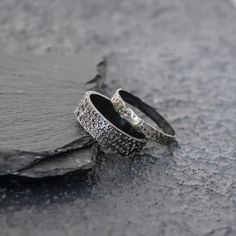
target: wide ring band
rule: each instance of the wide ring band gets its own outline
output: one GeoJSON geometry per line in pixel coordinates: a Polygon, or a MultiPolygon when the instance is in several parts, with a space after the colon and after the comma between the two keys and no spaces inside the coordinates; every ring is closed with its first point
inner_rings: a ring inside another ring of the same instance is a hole
{"type": "Polygon", "coordinates": [[[115,110],[119,113],[121,117],[128,121],[136,130],[143,133],[147,139],[154,141],[163,145],[167,145],[175,141],[175,131],[171,126],[154,108],[147,104],[137,97],[130,93],[122,89],[118,89],[115,93],[111,100],[113,104],[115,110]],[[129,106],[130,105],[137,108],[157,124],[157,127],[146,122],[137,115],[129,106]]]}
{"type": "Polygon", "coordinates": [[[74,112],[78,121],[83,128],[102,146],[110,148],[115,151],[116,151],[121,155],[127,157],[134,155],[140,151],[146,142],[145,136],[137,131],[125,120],[115,111],[111,102],[109,98],[99,93],[92,91],[88,91],[85,95],[81,101],[79,105],[74,112]]]}

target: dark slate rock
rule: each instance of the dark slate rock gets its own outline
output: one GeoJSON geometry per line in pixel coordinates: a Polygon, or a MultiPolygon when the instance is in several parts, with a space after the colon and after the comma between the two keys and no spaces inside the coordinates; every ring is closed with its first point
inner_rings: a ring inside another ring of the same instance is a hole
{"type": "Polygon", "coordinates": [[[0,175],[10,174],[19,175],[23,175],[31,177],[38,177],[56,175],[60,175],[81,169],[87,169],[94,165],[94,154],[97,152],[93,146],[93,141],[89,135],[79,126],[74,116],[73,111],[86,90],[91,89],[100,89],[105,75],[105,63],[102,58],[86,53],[82,53],[76,57],[40,56],[11,56],[1,53],[0,58],[0,98],[1,102],[0,127],[0,175]]]}

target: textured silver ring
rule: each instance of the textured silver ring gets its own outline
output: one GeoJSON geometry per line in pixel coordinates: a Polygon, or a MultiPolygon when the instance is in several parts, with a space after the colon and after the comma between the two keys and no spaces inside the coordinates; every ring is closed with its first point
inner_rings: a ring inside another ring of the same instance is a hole
{"type": "Polygon", "coordinates": [[[121,155],[127,157],[133,156],[140,151],[146,142],[145,136],[141,133],[140,133],[135,129],[124,119],[115,111],[111,102],[109,98],[99,93],[92,91],[88,91],[84,96],[78,106],[74,112],[78,121],[83,128],[103,147],[107,147],[117,152],[121,155]]]}
{"type": "Polygon", "coordinates": [[[111,100],[113,104],[115,110],[119,113],[121,117],[128,121],[136,130],[143,133],[147,139],[154,141],[163,145],[167,145],[175,141],[175,131],[167,121],[152,107],[144,102],[139,98],[132,94],[122,89],[118,89],[115,93],[111,100]],[[138,109],[158,125],[152,125],[140,118],[133,110],[131,106],[138,108],[138,109]]]}

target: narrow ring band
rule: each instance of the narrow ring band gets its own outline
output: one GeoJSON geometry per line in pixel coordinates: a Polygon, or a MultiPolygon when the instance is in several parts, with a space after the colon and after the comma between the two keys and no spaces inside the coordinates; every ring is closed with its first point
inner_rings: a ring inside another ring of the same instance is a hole
{"type": "Polygon", "coordinates": [[[113,104],[115,110],[119,113],[121,117],[128,121],[136,130],[143,133],[147,139],[154,141],[163,145],[167,145],[175,141],[175,131],[171,126],[154,108],[149,105],[145,103],[140,99],[132,94],[122,89],[118,89],[115,93],[111,100],[113,104]],[[143,119],[139,118],[131,108],[127,106],[127,104],[137,108],[158,125],[158,128],[144,121],[143,119]]]}
{"type": "Polygon", "coordinates": [[[78,121],[83,128],[102,146],[110,148],[118,152],[122,156],[129,157],[134,155],[140,151],[146,142],[145,136],[137,131],[125,120],[115,111],[111,102],[109,98],[99,93],[92,91],[85,92],[86,93],[76,109],[74,113],[78,121]]]}

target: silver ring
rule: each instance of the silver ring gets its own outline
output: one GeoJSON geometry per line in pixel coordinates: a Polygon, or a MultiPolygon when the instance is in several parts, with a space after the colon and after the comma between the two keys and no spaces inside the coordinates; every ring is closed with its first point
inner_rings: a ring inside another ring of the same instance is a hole
{"type": "Polygon", "coordinates": [[[147,139],[151,140],[164,145],[167,145],[175,141],[175,131],[167,121],[152,107],[145,103],[140,99],[132,94],[122,89],[118,89],[115,93],[111,100],[113,104],[115,110],[119,113],[121,117],[128,121],[136,130],[143,133],[147,139]],[[137,115],[132,109],[133,108],[127,107],[130,105],[137,108],[148,117],[156,123],[158,127],[157,127],[146,122],[137,115]]]}
{"type": "Polygon", "coordinates": [[[81,101],[79,105],[74,112],[78,121],[83,128],[102,146],[110,148],[116,151],[121,155],[127,157],[133,156],[140,151],[146,142],[145,136],[141,133],[140,133],[135,129],[115,111],[111,102],[109,98],[99,93],[92,91],[88,91],[85,95],[81,101]]]}

